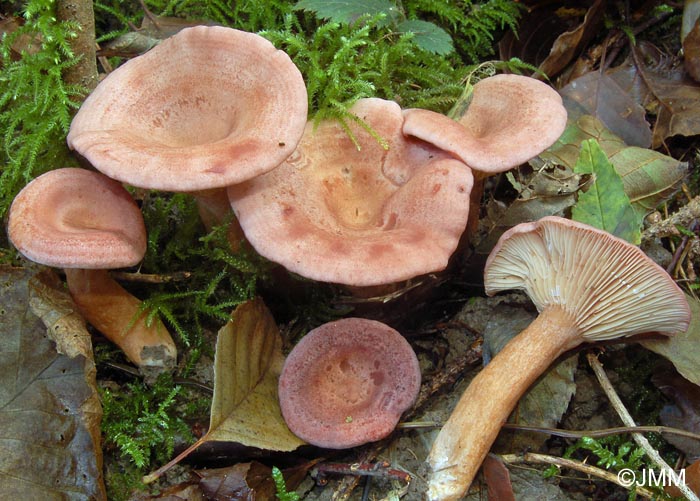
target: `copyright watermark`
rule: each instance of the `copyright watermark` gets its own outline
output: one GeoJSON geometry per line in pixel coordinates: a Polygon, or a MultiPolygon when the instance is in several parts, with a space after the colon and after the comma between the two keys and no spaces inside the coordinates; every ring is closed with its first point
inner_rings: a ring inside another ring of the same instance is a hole
{"type": "Polygon", "coordinates": [[[674,486],[678,487],[685,484],[685,469],[676,472],[671,469],[663,469],[658,471],[651,469],[644,469],[639,472],[626,468],[621,470],[617,474],[617,478],[620,485],[627,488],[634,486],[640,487],[645,486],[667,487],[674,486]]]}

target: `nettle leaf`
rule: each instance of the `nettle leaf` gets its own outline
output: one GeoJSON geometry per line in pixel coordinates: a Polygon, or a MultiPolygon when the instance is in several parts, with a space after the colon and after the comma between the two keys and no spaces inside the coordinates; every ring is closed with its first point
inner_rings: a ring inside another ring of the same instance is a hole
{"type": "Polygon", "coordinates": [[[414,33],[413,41],[417,46],[424,50],[441,55],[446,55],[452,52],[454,49],[451,36],[443,29],[431,22],[420,20],[409,20],[399,23],[396,27],[397,31],[404,33],[414,33]]]}
{"type": "Polygon", "coordinates": [[[641,240],[642,217],[634,208],[625,192],[622,180],[605,153],[595,139],[590,139],[582,142],[578,159],[574,171],[578,174],[592,174],[595,180],[588,190],[579,194],[578,201],[572,210],[572,219],[606,231],[635,244],[639,244],[641,240]]]}
{"type": "Polygon", "coordinates": [[[313,12],[319,18],[341,23],[351,24],[359,18],[366,15],[373,16],[383,13],[387,13],[385,24],[389,24],[394,17],[398,14],[397,6],[392,2],[388,0],[301,0],[294,6],[295,10],[304,10],[313,12]]]}

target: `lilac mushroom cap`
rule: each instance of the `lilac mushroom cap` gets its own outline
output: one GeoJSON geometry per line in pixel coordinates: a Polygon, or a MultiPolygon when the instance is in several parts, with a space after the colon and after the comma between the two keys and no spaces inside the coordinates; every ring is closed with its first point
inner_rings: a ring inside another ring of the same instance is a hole
{"type": "Polygon", "coordinates": [[[393,431],[402,413],[414,403],[420,388],[421,375],[416,355],[406,340],[398,332],[381,322],[359,318],[347,318],[325,324],[309,332],[294,348],[286,359],[279,382],[279,399],[284,419],[292,432],[305,441],[320,447],[337,449],[348,448],[381,439],[393,431]]]}
{"type": "Polygon", "coordinates": [[[465,228],[469,212],[469,198],[473,182],[471,170],[461,161],[423,141],[402,134],[403,115],[398,103],[375,98],[359,100],[349,111],[367,123],[388,144],[387,149],[363,127],[351,120],[348,125],[358,143],[353,142],[346,129],[337,121],[309,122],[295,153],[273,171],[228,188],[229,199],[246,237],[260,254],[294,272],[310,279],[354,286],[368,286],[388,284],[444,269],[465,228]]]}
{"type": "Polygon", "coordinates": [[[223,27],[198,26],[184,29],[144,54],[125,63],[107,76],[87,98],[72,121],[67,144],[86,158],[93,166],[113,179],[138,187],[185,192],[224,187],[258,175],[275,167],[293,152],[303,132],[307,117],[307,94],[302,75],[288,56],[259,35],[223,27]]]}

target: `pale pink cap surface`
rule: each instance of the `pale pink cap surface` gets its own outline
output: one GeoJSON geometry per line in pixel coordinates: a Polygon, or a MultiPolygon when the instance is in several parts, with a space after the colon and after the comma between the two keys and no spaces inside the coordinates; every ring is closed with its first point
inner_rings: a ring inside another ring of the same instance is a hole
{"type": "Polygon", "coordinates": [[[293,151],[303,132],[307,116],[307,94],[302,75],[288,56],[259,35],[222,27],[197,26],[183,30],[144,54],[125,63],[107,76],[86,99],[73,121],[68,136],[68,144],[109,177],[134,186],[172,191],[193,191],[226,186],[256,176],[277,166],[293,151]]]}
{"type": "Polygon", "coordinates": [[[128,192],[117,182],[99,173],[77,168],[63,168],[50,171],[33,179],[15,198],[9,211],[8,232],[10,240],[20,253],[32,261],[50,266],[65,268],[110,269],[135,265],[142,259],[146,251],[147,238],[142,213],[128,192]]]}
{"type": "Polygon", "coordinates": [[[400,107],[394,102],[373,98],[359,101],[350,111],[367,122],[389,145],[387,150],[360,125],[350,121],[350,127],[361,147],[360,151],[338,121],[309,122],[298,148],[290,158],[273,171],[227,189],[232,207],[248,240],[260,254],[294,272],[311,279],[359,286],[393,283],[445,268],[465,228],[469,211],[469,197],[473,182],[471,171],[464,163],[420,140],[405,137],[401,130],[403,119],[400,107]]]}
{"type": "Polygon", "coordinates": [[[486,78],[475,84],[470,104],[465,114],[457,121],[433,111],[418,109],[405,110],[404,133],[424,140],[455,155],[483,176],[505,171],[524,163],[540,154],[557,140],[566,128],[567,114],[559,94],[547,84],[533,78],[517,75],[504,74],[486,78]]]}

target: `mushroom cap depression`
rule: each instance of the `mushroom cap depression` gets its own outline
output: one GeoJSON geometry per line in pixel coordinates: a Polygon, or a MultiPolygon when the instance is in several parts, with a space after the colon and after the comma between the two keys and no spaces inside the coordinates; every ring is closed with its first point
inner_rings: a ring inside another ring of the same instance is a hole
{"type": "Polygon", "coordinates": [[[361,125],[349,120],[348,126],[357,141],[356,145],[342,124],[334,120],[307,124],[305,132],[294,154],[273,171],[227,189],[232,207],[248,240],[260,254],[307,278],[356,286],[388,284],[444,269],[465,228],[469,211],[469,197],[473,182],[471,171],[465,164],[425,142],[404,136],[401,130],[403,118],[399,104],[371,97],[358,101],[349,111],[363,120],[388,144],[388,150],[361,125]]]}
{"type": "Polygon", "coordinates": [[[279,382],[279,397],[283,416],[291,431],[304,440],[319,447],[339,449],[352,447],[383,438],[393,431],[403,412],[413,404],[419,392],[421,375],[417,359],[410,345],[398,332],[381,322],[359,318],[347,318],[325,324],[311,331],[295,346],[286,359],[279,382]]]}
{"type": "Polygon", "coordinates": [[[54,267],[96,269],[120,268],[137,264],[143,257],[146,251],[147,238],[142,213],[128,192],[117,182],[99,173],[77,168],[63,168],[50,171],[35,178],[16,196],[9,211],[8,232],[10,240],[20,253],[32,261],[54,267]]]}
{"type": "Polygon", "coordinates": [[[445,116],[428,110],[416,109],[405,110],[404,133],[422,139],[450,152],[482,175],[488,175],[509,170],[535,157],[555,142],[565,130],[568,116],[559,94],[547,84],[533,78],[517,75],[503,74],[485,78],[474,85],[472,97],[465,114],[456,121],[445,116]]]}
{"type": "Polygon", "coordinates": [[[222,27],[198,26],[184,29],[144,54],[125,63],[107,76],[87,98],[72,122],[68,138],[68,145],[81,154],[96,168],[110,177],[134,186],[172,191],[193,191],[226,186],[255,176],[274,168],[292,153],[303,132],[307,116],[307,94],[302,75],[287,55],[259,35],[222,27]]]}
{"type": "Polygon", "coordinates": [[[559,306],[570,314],[583,337],[590,341],[611,339],[649,332],[672,334],[687,331],[690,319],[690,310],[684,294],[669,275],[637,247],[604,231],[567,219],[551,216],[535,222],[517,225],[503,234],[487,260],[484,273],[486,293],[492,295],[503,290],[520,289],[525,291],[540,311],[554,305],[559,306]]]}

